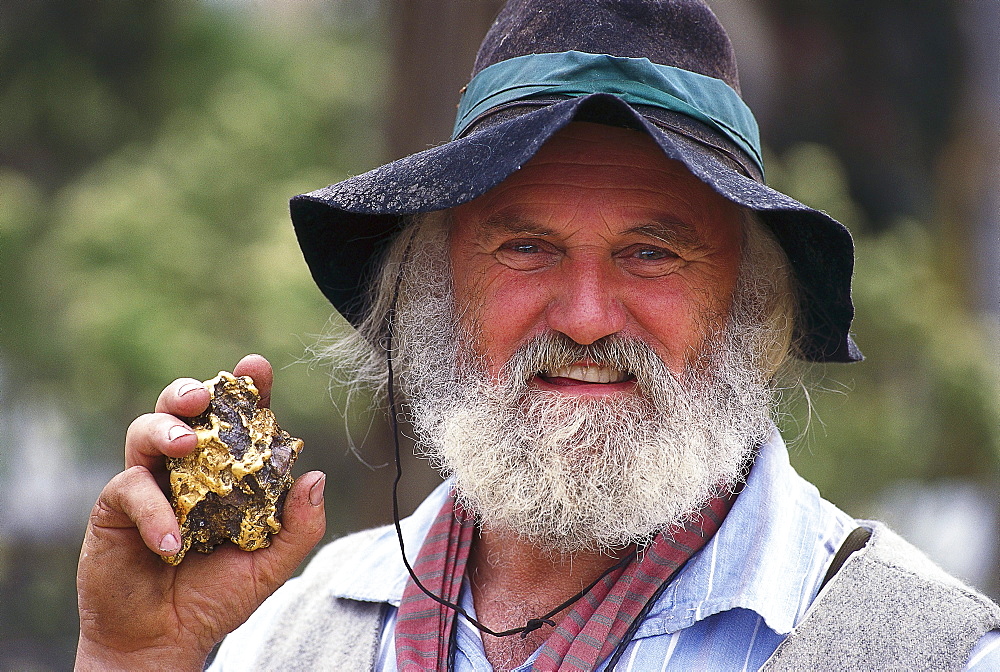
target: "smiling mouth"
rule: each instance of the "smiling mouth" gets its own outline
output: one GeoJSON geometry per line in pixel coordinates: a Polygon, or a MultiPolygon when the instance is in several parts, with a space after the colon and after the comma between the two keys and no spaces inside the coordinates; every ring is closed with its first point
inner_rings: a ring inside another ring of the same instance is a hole
{"type": "Polygon", "coordinates": [[[609,366],[593,364],[588,365],[580,364],[573,364],[539,372],[539,376],[552,383],[556,379],[595,384],[608,384],[625,382],[634,379],[631,375],[619,369],[609,366]]]}

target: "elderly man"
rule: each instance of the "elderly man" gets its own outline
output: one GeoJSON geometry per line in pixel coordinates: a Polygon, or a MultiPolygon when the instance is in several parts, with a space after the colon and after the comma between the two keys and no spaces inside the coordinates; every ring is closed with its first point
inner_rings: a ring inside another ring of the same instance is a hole
{"type": "MultiPolygon", "coordinates": [[[[747,669],[996,669],[1000,662],[1000,608],[944,573],[883,526],[851,520],[794,473],[771,419],[775,376],[792,361],[851,362],[861,358],[850,336],[852,240],[840,223],[764,186],[755,122],[740,99],[729,40],[705,4],[692,0],[510,0],[483,43],[451,142],[292,201],[293,220],[313,277],[358,332],[331,347],[330,355],[351,360],[357,382],[405,398],[422,449],[449,478],[407,520],[337,540],[265,602],[323,534],[321,473],[300,476],[288,497],[283,529],[269,549],[248,553],[229,547],[170,568],[156,557],[178,550],[177,523],[157,483],[164,455],[186,454],[196,443],[190,429],[178,419],[204,410],[209,393],[194,380],[178,380],[162,393],[155,412],[132,423],[126,442],[127,469],[108,485],[94,511],[80,564],[81,668],[200,668],[215,643],[232,630],[213,664],[220,669],[444,670],[747,669]]],[[[270,365],[253,355],[236,366],[269,395],[270,365]]]]}

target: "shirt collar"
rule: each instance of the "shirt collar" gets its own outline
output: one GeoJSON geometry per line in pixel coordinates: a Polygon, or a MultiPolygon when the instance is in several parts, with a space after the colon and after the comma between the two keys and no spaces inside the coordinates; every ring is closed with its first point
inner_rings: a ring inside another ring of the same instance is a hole
{"type": "MultiPolygon", "coordinates": [[[[716,535],[681,571],[652,610],[635,637],[674,632],[714,614],[733,608],[748,608],[763,617],[768,627],[780,634],[789,633],[811,603],[832,556],[855,525],[852,519],[821,498],[816,488],[799,476],[790,465],[784,442],[775,428],[759,450],[746,485],[716,535]]],[[[333,596],[364,601],[385,602],[398,606],[409,576],[400,558],[399,545],[393,525],[373,531],[369,548],[358,556],[366,559],[356,570],[336,575],[329,585],[333,596]]],[[[401,525],[407,558],[412,564],[431,525],[452,490],[451,480],[438,486],[401,525]]]]}

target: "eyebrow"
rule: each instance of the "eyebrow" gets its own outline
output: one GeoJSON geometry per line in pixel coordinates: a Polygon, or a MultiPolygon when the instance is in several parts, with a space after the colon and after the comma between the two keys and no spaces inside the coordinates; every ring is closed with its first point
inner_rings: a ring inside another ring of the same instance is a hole
{"type": "Polygon", "coordinates": [[[696,248],[704,243],[696,228],[684,222],[673,219],[658,219],[628,229],[624,232],[648,236],[667,244],[687,248],[696,248]]]}
{"type": "Polygon", "coordinates": [[[478,236],[481,240],[497,233],[522,234],[543,237],[554,235],[554,231],[517,215],[503,214],[496,214],[488,217],[480,222],[478,236]]]}

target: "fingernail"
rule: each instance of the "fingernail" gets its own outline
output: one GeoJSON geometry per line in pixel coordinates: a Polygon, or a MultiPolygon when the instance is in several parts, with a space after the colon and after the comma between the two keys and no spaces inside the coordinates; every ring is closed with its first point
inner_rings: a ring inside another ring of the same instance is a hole
{"type": "Polygon", "coordinates": [[[200,389],[205,389],[205,386],[199,383],[188,383],[181,386],[178,390],[178,396],[184,396],[193,391],[200,389]]]}
{"type": "Polygon", "coordinates": [[[309,500],[312,505],[317,507],[323,504],[326,475],[321,475],[310,489],[309,494],[309,500]]]}
{"type": "Polygon", "coordinates": [[[159,549],[161,552],[173,554],[180,550],[180,542],[174,534],[168,533],[160,540],[159,549]]]}
{"type": "Polygon", "coordinates": [[[168,441],[172,442],[180,438],[194,434],[188,427],[181,425],[174,425],[168,431],[168,441]]]}

